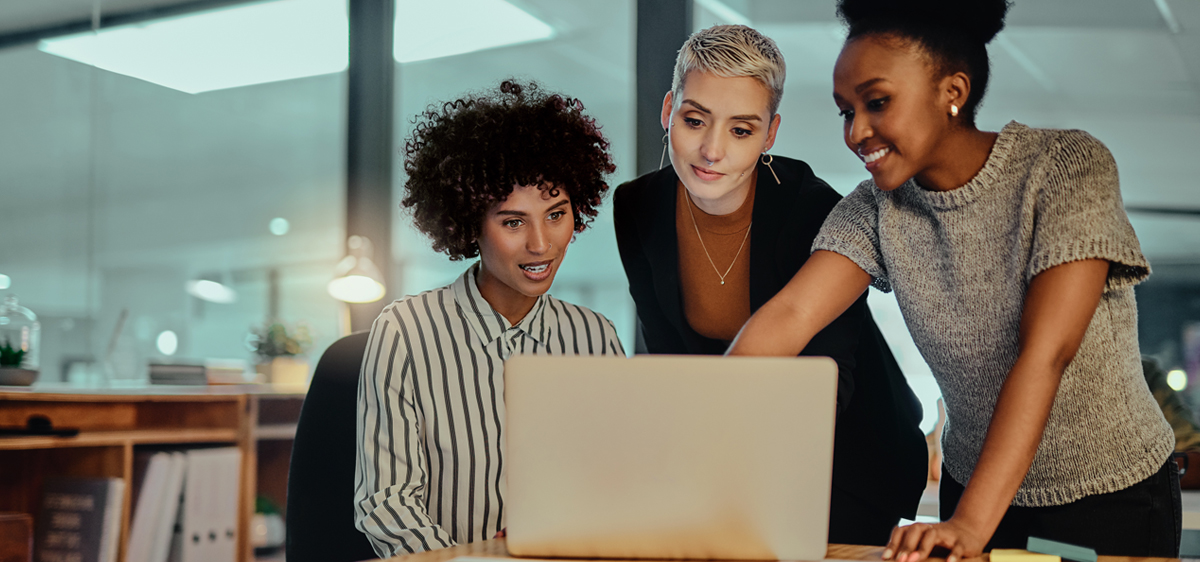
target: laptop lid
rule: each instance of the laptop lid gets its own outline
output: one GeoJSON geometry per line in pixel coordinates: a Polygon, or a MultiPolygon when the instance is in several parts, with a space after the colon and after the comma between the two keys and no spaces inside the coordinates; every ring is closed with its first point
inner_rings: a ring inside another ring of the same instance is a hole
{"type": "Polygon", "coordinates": [[[505,363],[507,494],[507,547],[512,555],[594,558],[756,559],[823,559],[826,552],[836,394],[837,365],[828,358],[728,358],[693,356],[642,356],[629,359],[579,356],[515,356],[505,363]]]}

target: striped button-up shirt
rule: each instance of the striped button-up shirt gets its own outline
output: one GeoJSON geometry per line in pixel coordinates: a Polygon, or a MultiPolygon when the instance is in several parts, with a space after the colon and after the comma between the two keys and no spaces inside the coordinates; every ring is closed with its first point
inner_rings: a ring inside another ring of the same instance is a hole
{"type": "Polygon", "coordinates": [[[528,314],[515,327],[486,303],[476,285],[477,265],[467,270],[452,285],[395,301],[386,307],[372,328],[359,383],[355,498],[356,526],[367,535],[378,555],[385,557],[489,539],[504,526],[505,462],[503,361],[514,354],[562,355],[567,354],[625,355],[611,322],[596,312],[542,294],[528,314]]]}

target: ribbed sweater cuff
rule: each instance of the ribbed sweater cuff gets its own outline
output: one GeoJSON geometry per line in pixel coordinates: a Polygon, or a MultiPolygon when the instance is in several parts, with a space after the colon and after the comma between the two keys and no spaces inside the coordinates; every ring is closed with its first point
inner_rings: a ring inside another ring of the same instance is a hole
{"type": "Polygon", "coordinates": [[[1103,259],[1111,263],[1105,290],[1113,290],[1135,285],[1146,279],[1150,273],[1150,266],[1138,248],[1123,244],[1107,236],[1095,236],[1087,238],[1066,241],[1041,252],[1034,256],[1030,261],[1027,273],[1027,281],[1051,267],[1070,262],[1091,259],[1103,259]]]}

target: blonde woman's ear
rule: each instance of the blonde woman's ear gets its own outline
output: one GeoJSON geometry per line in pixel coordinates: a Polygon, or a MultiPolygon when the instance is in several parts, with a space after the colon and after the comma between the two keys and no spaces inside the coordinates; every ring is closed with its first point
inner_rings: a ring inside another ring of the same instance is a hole
{"type": "Polygon", "coordinates": [[[777,132],[780,126],[782,118],[781,114],[776,114],[772,119],[768,129],[766,142],[764,146],[763,152],[767,152],[772,148],[777,136],[777,132]]]}
{"type": "Polygon", "coordinates": [[[665,131],[669,131],[670,126],[671,113],[673,109],[673,92],[668,91],[664,97],[662,110],[661,113],[661,124],[664,130],[665,131]]]}

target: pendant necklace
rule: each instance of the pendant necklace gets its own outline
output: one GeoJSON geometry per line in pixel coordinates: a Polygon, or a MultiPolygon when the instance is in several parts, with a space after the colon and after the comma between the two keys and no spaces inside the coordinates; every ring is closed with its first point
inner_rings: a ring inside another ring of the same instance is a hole
{"type": "Polygon", "coordinates": [[[710,263],[719,277],[721,286],[725,284],[725,279],[732,269],[745,245],[752,226],[752,222],[748,225],[742,242],[730,265],[723,275],[715,264],[708,251],[698,228],[698,224],[692,210],[692,202],[689,195],[685,194],[687,201],[689,213],[692,219],[694,227],[703,250],[710,263]]]}

